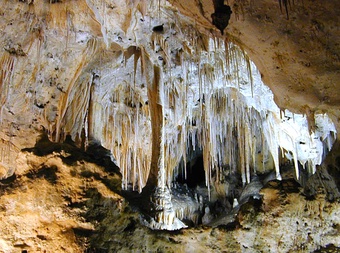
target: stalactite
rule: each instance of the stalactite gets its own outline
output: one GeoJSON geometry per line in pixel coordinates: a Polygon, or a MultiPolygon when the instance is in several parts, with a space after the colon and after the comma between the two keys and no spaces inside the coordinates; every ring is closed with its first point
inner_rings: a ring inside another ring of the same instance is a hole
{"type": "Polygon", "coordinates": [[[88,124],[84,124],[85,120],[86,120],[90,101],[91,94],[91,90],[93,85],[93,76],[89,74],[78,81],[73,90],[69,95],[72,98],[67,106],[68,108],[65,114],[66,121],[63,126],[65,133],[70,134],[73,138],[81,133],[83,128],[87,137],[87,128],[88,124]],[[77,96],[77,92],[80,92],[84,95],[80,96],[77,96]]]}
{"type": "Polygon", "coordinates": [[[13,73],[15,62],[15,57],[6,53],[1,57],[0,62],[0,67],[1,65],[0,74],[0,123],[1,125],[2,121],[3,108],[9,98],[10,85],[12,82],[13,73]]]}
{"type": "MultiPolygon", "coordinates": [[[[7,169],[5,170],[7,171],[1,171],[0,175],[0,179],[4,179],[13,175],[15,171],[16,167],[16,160],[20,151],[20,149],[12,143],[11,138],[6,137],[4,138],[0,138],[0,166],[7,169]]],[[[11,127],[10,125],[10,129],[11,131],[11,127]]]]}
{"type": "Polygon", "coordinates": [[[71,92],[74,92],[73,88],[84,68],[86,66],[97,49],[97,43],[95,39],[93,39],[88,42],[86,49],[82,55],[82,58],[76,71],[73,78],[71,80],[66,91],[62,96],[60,100],[58,105],[59,111],[57,120],[56,125],[56,130],[55,134],[54,139],[57,142],[61,140],[61,136],[64,134],[63,130],[65,122],[63,122],[65,119],[65,115],[68,109],[68,108],[70,101],[70,96],[71,92]]]}
{"type": "Polygon", "coordinates": [[[291,5],[290,0],[279,0],[280,11],[282,12],[282,7],[286,8],[285,9],[287,19],[289,19],[289,17],[288,6],[289,6],[291,5]]]}

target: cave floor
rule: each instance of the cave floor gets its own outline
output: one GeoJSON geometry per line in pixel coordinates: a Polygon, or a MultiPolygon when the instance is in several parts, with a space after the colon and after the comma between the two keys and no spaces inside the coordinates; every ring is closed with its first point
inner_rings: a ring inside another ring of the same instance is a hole
{"type": "Polygon", "coordinates": [[[0,252],[315,252],[340,252],[340,203],[326,201],[322,190],[313,200],[307,200],[298,189],[293,191],[279,184],[273,184],[260,190],[263,200],[260,208],[250,204],[242,206],[237,215],[237,222],[232,226],[207,227],[202,225],[173,232],[161,231],[154,231],[141,225],[139,215],[122,196],[120,188],[120,177],[115,168],[111,168],[109,164],[99,164],[92,159],[70,147],[64,150],[51,149],[50,152],[38,155],[36,151],[23,151],[22,157],[26,164],[22,169],[21,174],[0,182],[0,252]]]}

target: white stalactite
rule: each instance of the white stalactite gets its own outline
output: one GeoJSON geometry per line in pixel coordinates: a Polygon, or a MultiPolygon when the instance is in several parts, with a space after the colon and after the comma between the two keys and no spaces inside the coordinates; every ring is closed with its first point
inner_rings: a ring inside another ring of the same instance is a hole
{"type": "MultiPolygon", "coordinates": [[[[171,10],[160,8],[157,17],[152,14],[152,8],[150,4],[145,10],[151,16],[143,16],[144,23],[135,23],[134,34],[152,62],[160,67],[162,71],[160,93],[163,118],[159,167],[159,187],[169,187],[178,173],[182,173],[180,166],[190,160],[190,154],[196,150],[202,150],[207,184],[209,190],[213,182],[220,180],[223,168],[228,167],[233,171],[240,171],[243,184],[250,183],[252,173],[269,169],[266,160],[271,157],[274,163],[277,178],[280,179],[279,148],[292,156],[298,177],[298,163],[307,164],[312,168],[321,163],[322,151],[302,153],[302,146],[319,147],[324,144],[316,138],[309,138],[305,116],[295,115],[294,121],[280,115],[281,111],[274,103],[271,91],[261,81],[260,75],[246,53],[231,42],[226,42],[218,38],[211,38],[195,29],[188,23],[181,22],[181,30],[176,26],[171,26],[167,20],[175,15],[171,10]],[[141,35],[150,25],[162,23],[169,30],[159,34],[152,34],[149,38],[141,35]],[[297,137],[296,132],[302,131],[303,135],[297,137]]],[[[143,87],[145,77],[137,57],[124,59],[124,67],[113,71],[112,75],[119,76],[120,80],[115,80],[113,87],[130,87],[127,95],[121,95],[113,99],[117,105],[111,109],[111,115],[105,116],[111,118],[114,126],[111,139],[103,138],[105,146],[110,147],[123,173],[123,187],[127,188],[131,184],[133,189],[141,190],[145,184],[148,176],[151,146],[144,146],[145,142],[151,145],[151,131],[142,131],[143,126],[150,126],[148,107],[129,109],[121,104],[128,98],[133,105],[145,104],[148,99],[146,91],[143,87]],[[133,81],[123,78],[122,72],[131,77],[133,81]],[[119,142],[118,146],[112,145],[112,141],[119,142]],[[117,108],[123,111],[116,115],[117,108]],[[145,133],[141,139],[140,133],[145,133]]],[[[323,132],[315,133],[316,136],[332,135],[335,131],[334,126],[326,119],[321,116],[318,124],[323,124],[321,118],[328,122],[327,134],[323,132]]],[[[105,90],[117,94],[118,89],[105,90]]],[[[333,139],[327,137],[323,139],[331,143],[333,139]]],[[[134,15],[143,15],[137,11],[134,15]]],[[[186,169],[182,172],[186,175],[186,169]]]]}

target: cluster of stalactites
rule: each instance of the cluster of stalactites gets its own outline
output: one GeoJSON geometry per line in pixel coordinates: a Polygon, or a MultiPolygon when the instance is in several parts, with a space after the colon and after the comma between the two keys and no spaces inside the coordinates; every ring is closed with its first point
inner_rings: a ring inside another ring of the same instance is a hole
{"type": "MultiPolygon", "coordinates": [[[[101,118],[92,119],[93,129],[102,129],[101,133],[97,134],[98,138],[101,138],[102,144],[112,152],[118,166],[120,167],[122,175],[122,185],[123,189],[137,190],[141,192],[147,181],[150,170],[151,162],[152,139],[151,124],[148,101],[146,97],[146,89],[144,83],[145,79],[142,75],[143,71],[137,71],[137,68],[142,68],[141,62],[133,58],[127,60],[128,67],[132,65],[135,69],[130,74],[131,78],[126,83],[126,80],[122,81],[117,78],[111,78],[113,88],[110,93],[105,93],[102,103],[97,103],[99,113],[95,113],[101,118]],[[135,79],[142,80],[142,82],[136,83],[135,79]]],[[[121,72],[118,68],[117,72],[121,72]]],[[[100,94],[100,87],[98,92],[100,94]]]]}
{"type": "MultiPolygon", "coordinates": [[[[151,163],[152,138],[150,112],[147,103],[148,97],[146,77],[147,71],[140,57],[141,49],[151,62],[161,69],[161,80],[159,89],[159,103],[162,107],[161,155],[159,163],[160,187],[170,186],[177,174],[181,173],[180,166],[184,165],[184,175],[186,164],[196,149],[203,153],[204,166],[206,174],[206,183],[208,187],[215,181],[223,180],[223,171],[227,169],[231,172],[240,171],[243,184],[251,181],[251,173],[266,169],[265,158],[271,156],[279,179],[279,147],[291,153],[296,167],[298,169],[299,150],[289,128],[283,128],[278,116],[279,108],[257,106],[269,97],[257,99],[257,91],[262,89],[263,83],[254,87],[252,64],[245,52],[233,43],[201,33],[193,26],[180,19],[171,25],[161,18],[157,17],[169,31],[152,33],[150,37],[140,40],[141,48],[129,47],[124,54],[125,66],[116,63],[117,68],[110,69],[110,75],[117,77],[109,81],[102,77],[97,86],[94,80],[95,76],[76,73],[64,95],[60,98],[58,115],[58,119],[50,124],[55,130],[55,140],[59,141],[63,132],[72,133],[72,136],[79,136],[85,131],[85,138],[92,137],[101,141],[102,145],[111,150],[122,172],[124,189],[142,190],[148,179],[151,163]],[[100,82],[109,83],[111,88],[103,88],[100,82]],[[77,98],[76,93],[79,89],[85,96],[77,98]],[[281,144],[287,142],[280,139],[289,139],[287,145],[281,144]]],[[[97,50],[97,40],[90,40],[87,45],[78,69],[83,69],[97,50]]],[[[305,159],[304,162],[313,167],[321,161],[317,159],[311,160],[305,159]]],[[[176,14],[168,12],[169,17],[178,18],[176,14]]],[[[151,7],[139,5],[140,10],[151,7]]],[[[97,68],[105,70],[105,65],[97,68]]],[[[144,30],[143,26],[136,34],[144,30]]]]}
{"type": "Polygon", "coordinates": [[[211,183],[223,181],[223,171],[227,169],[231,172],[240,172],[243,184],[250,183],[251,175],[271,169],[275,169],[277,179],[281,179],[280,170],[280,157],[292,158],[296,173],[296,177],[299,178],[299,163],[308,167],[310,171],[314,172],[317,165],[321,164],[324,154],[323,145],[328,146],[325,151],[329,150],[334,140],[335,128],[326,115],[316,117],[316,123],[321,130],[311,134],[308,131],[308,121],[304,115],[295,115],[294,120],[285,120],[280,117],[280,111],[274,102],[272,93],[261,81],[259,73],[253,70],[251,61],[245,52],[234,44],[216,39],[210,39],[205,51],[201,45],[200,49],[193,54],[184,51],[181,56],[181,72],[176,72],[176,68],[172,68],[172,75],[168,76],[164,72],[164,84],[160,90],[161,94],[164,113],[164,121],[162,139],[162,145],[165,174],[165,181],[169,187],[177,174],[186,172],[185,166],[194,150],[199,149],[203,154],[206,183],[209,189],[211,183]],[[256,85],[254,79],[253,74],[257,74],[256,85]],[[181,173],[179,167],[184,167],[181,173]]]}
{"type": "MultiPolygon", "coordinates": [[[[197,147],[205,150],[205,157],[208,180],[212,169],[216,167],[221,167],[232,161],[236,164],[237,156],[253,149],[254,143],[249,147],[241,147],[247,151],[236,151],[239,144],[233,140],[227,145],[233,149],[215,152],[227,136],[222,137],[215,143],[208,144],[227,121],[219,122],[222,117],[218,112],[210,127],[208,123],[212,116],[210,110],[214,110],[214,97],[203,103],[215,89],[226,84],[237,87],[240,80],[239,71],[234,71],[243,63],[249,63],[245,53],[232,44],[219,39],[210,39],[208,35],[201,34],[193,26],[186,23],[171,25],[166,25],[171,31],[171,37],[166,33],[153,33],[150,37],[152,46],[143,45],[145,53],[149,58],[164,59],[153,64],[159,64],[162,71],[162,85],[159,89],[163,113],[163,118],[161,152],[162,156],[160,164],[162,179],[161,186],[170,186],[180,163],[187,164],[187,154],[197,147]],[[237,73],[236,80],[233,72],[237,73]],[[211,104],[207,110],[207,104],[211,104]]],[[[111,80],[112,89],[107,89],[108,96],[103,95],[101,82],[108,82],[104,78],[81,72],[87,65],[91,58],[98,50],[98,44],[96,40],[90,40],[82,55],[83,59],[79,63],[78,71],[70,81],[67,90],[62,94],[58,107],[58,116],[56,120],[48,123],[48,129],[55,141],[62,141],[64,135],[70,133],[74,139],[84,138],[83,142],[88,142],[88,138],[93,138],[98,140],[107,148],[111,150],[122,173],[124,189],[142,190],[146,183],[150,169],[152,135],[149,108],[145,103],[148,99],[146,89],[139,86],[145,81],[145,72],[137,51],[132,52],[129,47],[123,55],[129,55],[126,60],[126,65],[112,70],[112,75],[120,76],[111,80]],[[123,75],[132,77],[129,79],[122,79],[123,75]],[[84,96],[76,96],[79,91],[84,96]]],[[[234,131],[234,127],[228,122],[230,129],[220,134],[227,134],[229,138],[234,131]]],[[[138,8],[144,11],[151,6],[140,5],[138,8]]],[[[227,108],[225,113],[231,113],[232,108],[227,108]]],[[[98,65],[99,70],[103,67],[98,65]]]]}
{"type": "MultiPolygon", "coordinates": [[[[196,43],[201,43],[199,47],[201,51],[197,50],[194,54],[190,52],[183,52],[181,56],[181,71],[176,73],[176,68],[172,68],[172,75],[166,77],[164,84],[160,90],[165,119],[163,128],[162,143],[167,186],[170,186],[172,181],[180,171],[178,166],[185,165],[190,158],[190,153],[196,149],[203,150],[204,166],[206,173],[206,183],[208,187],[213,180],[219,181],[222,168],[229,167],[232,171],[241,170],[243,183],[250,182],[250,172],[251,168],[255,169],[256,155],[261,150],[261,146],[267,146],[261,134],[260,127],[261,122],[259,114],[254,108],[247,106],[244,98],[239,93],[240,82],[247,82],[253,92],[250,63],[249,59],[245,53],[233,44],[219,39],[207,39],[200,36],[201,40],[197,40],[196,43]],[[216,177],[212,179],[212,171],[216,171],[216,177]],[[244,67],[240,71],[240,66],[244,67]]],[[[264,152],[269,151],[265,147],[264,152]]],[[[187,172],[184,167],[183,173],[187,172]]]]}
{"type": "Polygon", "coordinates": [[[254,170],[256,166],[256,154],[263,151],[256,148],[266,145],[261,136],[261,119],[257,111],[252,108],[247,107],[238,91],[232,88],[227,88],[218,90],[214,93],[207,97],[204,112],[204,121],[200,130],[200,136],[203,153],[203,157],[206,174],[206,183],[208,186],[212,179],[212,171],[217,172],[214,180],[219,181],[224,180],[222,170],[228,167],[232,172],[241,171],[243,185],[250,182],[251,166],[254,170]]]}
{"type": "Polygon", "coordinates": [[[15,65],[15,57],[9,54],[3,54],[1,58],[0,59],[0,122],[2,122],[2,115],[3,107],[5,104],[8,98],[9,88],[10,84],[12,81],[14,65],[15,65]]]}

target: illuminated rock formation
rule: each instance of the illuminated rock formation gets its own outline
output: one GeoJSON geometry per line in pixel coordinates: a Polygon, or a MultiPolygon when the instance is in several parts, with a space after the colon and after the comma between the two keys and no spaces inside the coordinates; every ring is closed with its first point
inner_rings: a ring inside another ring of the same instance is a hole
{"type": "MultiPolygon", "coordinates": [[[[6,178],[20,170],[20,159],[10,159],[21,155],[21,149],[33,146],[38,135],[44,130],[52,142],[63,142],[68,135],[84,151],[92,143],[99,143],[112,153],[113,159],[122,172],[122,189],[142,192],[145,186],[155,188],[151,195],[155,216],[148,224],[153,229],[179,229],[186,226],[180,219],[188,218],[195,222],[195,211],[203,212],[203,205],[198,196],[191,201],[192,209],[171,197],[171,189],[181,173],[186,181],[186,165],[201,155],[203,160],[208,199],[213,196],[226,197],[232,189],[226,189],[225,176],[238,173],[243,186],[251,182],[254,176],[275,170],[275,177],[280,180],[280,160],[291,160],[295,168],[295,178],[299,179],[299,165],[312,175],[330,150],[337,136],[336,127],[330,118],[335,119],[338,114],[335,107],[326,108],[327,100],[336,100],[325,95],[320,107],[309,95],[294,112],[284,109],[286,104],[279,99],[282,110],[275,104],[272,92],[262,81],[262,75],[250,58],[253,52],[242,47],[246,42],[241,43],[232,33],[223,37],[214,30],[212,25],[186,14],[186,6],[177,11],[178,1],[98,1],[94,0],[64,1],[34,0],[2,3],[0,51],[1,131],[1,157],[0,178],[6,178]]],[[[286,64],[284,55],[276,53],[279,69],[286,64]]],[[[279,90],[275,85],[276,97],[280,97],[279,90]]],[[[233,11],[237,18],[240,12],[233,11]]]]}

